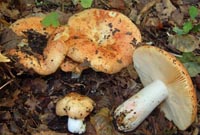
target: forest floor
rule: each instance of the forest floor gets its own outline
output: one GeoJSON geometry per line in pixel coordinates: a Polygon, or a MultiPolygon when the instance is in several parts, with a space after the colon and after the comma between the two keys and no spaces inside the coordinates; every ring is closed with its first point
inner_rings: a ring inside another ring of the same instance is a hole
{"type": "MultiPolygon", "coordinates": [[[[99,8],[109,10],[115,10],[122,13],[130,18],[137,26],[141,30],[143,44],[153,45],[165,50],[175,56],[182,58],[182,62],[187,68],[190,73],[197,96],[197,117],[190,127],[183,131],[179,130],[173,123],[165,118],[164,113],[157,108],[146,118],[138,128],[133,131],[127,133],[119,132],[113,124],[112,120],[113,110],[124,101],[143,88],[142,84],[132,65],[122,70],[118,73],[112,75],[100,72],[96,72],[91,69],[84,70],[79,78],[74,78],[74,74],[70,72],[66,73],[60,70],[48,76],[43,76],[27,72],[20,69],[16,68],[14,64],[10,62],[6,63],[0,63],[0,135],[27,135],[31,134],[36,135],[40,135],[44,134],[51,135],[73,135],[67,129],[67,117],[56,116],[55,109],[56,102],[66,94],[73,91],[86,95],[93,99],[96,103],[96,107],[90,116],[86,119],[87,129],[85,135],[115,135],[119,134],[130,135],[196,135],[200,134],[200,35],[199,31],[200,13],[195,16],[195,11],[188,12],[192,6],[200,10],[200,4],[198,0],[137,0],[93,0],[92,8],[99,8]],[[97,116],[97,115],[102,108],[108,108],[110,113],[97,116]],[[186,22],[192,22],[192,27],[186,25],[186,22]],[[96,121],[91,122],[91,118],[98,120],[96,121]],[[192,19],[191,14],[196,17],[192,19]],[[180,37],[176,35],[184,35],[180,37]]],[[[75,0],[1,0],[0,5],[0,44],[4,45],[5,31],[12,23],[21,18],[41,14],[47,14],[51,12],[58,12],[63,23],[67,22],[68,18],[74,14],[84,10],[80,3],[75,0]]],[[[18,39],[12,39],[12,36],[7,35],[14,45],[18,43],[18,39]]],[[[4,50],[0,46],[0,51],[4,55],[4,50]]],[[[40,42],[39,37],[34,43],[40,42]]]]}

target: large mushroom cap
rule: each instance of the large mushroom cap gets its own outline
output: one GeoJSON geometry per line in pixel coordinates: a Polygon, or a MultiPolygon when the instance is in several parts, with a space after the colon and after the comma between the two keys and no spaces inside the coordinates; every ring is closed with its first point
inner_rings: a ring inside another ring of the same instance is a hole
{"type": "Polygon", "coordinates": [[[69,18],[68,23],[70,30],[71,39],[65,43],[70,46],[67,55],[72,59],[77,62],[82,63],[87,60],[90,64],[90,67],[97,71],[99,71],[112,74],[117,72],[132,63],[132,55],[134,50],[134,46],[136,43],[141,41],[141,35],[138,29],[128,17],[119,12],[100,9],[88,9],[76,14],[69,18]]]}
{"type": "Polygon", "coordinates": [[[142,46],[135,50],[133,59],[135,68],[138,73],[141,80],[144,86],[146,86],[152,82],[156,80],[160,80],[166,84],[168,91],[169,94],[167,99],[160,105],[161,109],[165,114],[166,117],[170,120],[172,120],[179,129],[182,130],[186,129],[195,119],[197,112],[197,100],[195,90],[192,83],[191,79],[188,73],[184,67],[176,58],[165,51],[155,47],[151,46],[142,46]]]}
{"type": "Polygon", "coordinates": [[[17,49],[19,48],[9,50],[8,53],[9,56],[15,56],[13,57],[18,59],[16,60],[21,64],[27,69],[29,70],[32,69],[37,73],[41,75],[48,75],[53,73],[56,72],[56,71],[61,64],[65,58],[67,50],[66,52],[66,49],[65,40],[69,39],[68,28],[67,26],[63,26],[58,28],[53,32],[51,34],[47,44],[43,51],[43,54],[39,54],[38,52],[34,52],[34,56],[32,53],[28,53],[22,49],[17,49]]]}
{"type": "Polygon", "coordinates": [[[86,96],[84,96],[74,92],[72,92],[68,94],[63,98],[57,102],[56,107],[56,114],[60,116],[64,116],[66,115],[72,118],[77,119],[84,119],[93,109],[95,105],[95,102],[93,100],[86,96]]]}
{"type": "Polygon", "coordinates": [[[29,17],[23,18],[18,20],[12,24],[11,24],[10,28],[19,36],[24,36],[24,35],[23,31],[24,32],[31,29],[39,33],[49,35],[56,29],[53,27],[44,27],[41,22],[43,18],[44,17],[35,16],[31,16],[33,17],[29,17]]]}

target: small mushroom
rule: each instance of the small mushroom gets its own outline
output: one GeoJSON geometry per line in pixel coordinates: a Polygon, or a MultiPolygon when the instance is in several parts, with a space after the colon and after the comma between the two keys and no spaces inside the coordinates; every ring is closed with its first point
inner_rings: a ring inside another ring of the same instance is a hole
{"type": "MultiPolygon", "coordinates": [[[[67,54],[71,59],[79,63],[83,63],[86,61],[88,62],[88,66],[97,71],[112,74],[117,72],[132,63],[132,55],[136,44],[141,41],[141,34],[139,30],[135,24],[126,16],[119,12],[115,11],[99,9],[92,8],[94,9],[88,9],[74,15],[69,18],[68,23],[70,34],[70,39],[66,43],[69,47],[67,54]]],[[[64,66],[60,66],[64,69],[65,71],[64,66]]]]}
{"type": "Polygon", "coordinates": [[[192,82],[190,77],[188,73],[184,67],[175,57],[163,50],[152,46],[142,46],[135,50],[133,57],[134,66],[145,88],[144,88],[136,94],[131,97],[119,106],[118,106],[114,112],[114,116],[115,122],[119,130],[126,132],[133,130],[160,104],[160,110],[164,112],[165,116],[168,120],[173,121],[176,126],[181,130],[187,129],[195,119],[197,112],[197,99],[195,90],[192,82]]]}
{"type": "Polygon", "coordinates": [[[95,105],[95,103],[93,100],[86,96],[78,94],[79,93],[72,92],[68,94],[63,98],[57,102],[56,107],[56,114],[60,116],[68,116],[68,130],[73,133],[77,133],[80,134],[84,133],[86,129],[86,125],[84,122],[85,117],[87,117],[92,111],[95,105]]]}

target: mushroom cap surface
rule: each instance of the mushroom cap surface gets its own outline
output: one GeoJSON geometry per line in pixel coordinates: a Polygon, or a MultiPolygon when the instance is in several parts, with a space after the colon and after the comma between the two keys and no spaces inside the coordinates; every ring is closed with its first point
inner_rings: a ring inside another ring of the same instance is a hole
{"type": "Polygon", "coordinates": [[[143,46],[136,49],[133,56],[134,66],[144,86],[148,85],[149,84],[155,80],[160,80],[165,83],[166,86],[169,94],[167,98],[160,106],[161,110],[165,113],[165,115],[168,120],[172,120],[175,124],[180,130],[184,130],[189,127],[194,120],[195,120],[197,113],[197,99],[195,90],[192,82],[190,77],[188,73],[182,64],[173,56],[167,52],[163,50],[156,47],[150,46],[143,46]]]}
{"type": "Polygon", "coordinates": [[[119,71],[123,68],[127,66],[132,63],[132,55],[136,44],[141,41],[141,34],[139,30],[133,22],[126,16],[121,13],[114,11],[99,9],[87,9],[70,17],[68,21],[68,25],[70,30],[71,39],[65,43],[70,46],[68,51],[67,56],[77,62],[82,63],[87,60],[90,64],[90,67],[97,71],[99,71],[111,74],[119,71]]]}
{"type": "Polygon", "coordinates": [[[43,54],[40,54],[36,52],[34,52],[34,56],[32,53],[26,53],[28,52],[21,50],[23,49],[17,49],[19,48],[9,50],[8,53],[9,56],[13,56],[18,59],[16,60],[27,69],[32,69],[37,73],[41,75],[48,75],[54,73],[58,69],[65,58],[67,52],[67,48],[65,44],[65,42],[69,37],[68,31],[68,27],[67,26],[63,26],[56,29],[56,30],[52,32],[49,38],[46,46],[43,51],[43,54]]]}
{"type": "Polygon", "coordinates": [[[50,35],[55,29],[55,28],[51,26],[49,27],[44,27],[41,22],[43,18],[44,17],[35,16],[31,16],[33,17],[28,17],[20,19],[19,19],[15,22],[12,24],[11,24],[10,28],[19,36],[24,36],[24,35],[23,31],[24,32],[31,29],[39,33],[46,35],[50,35]]]}
{"type": "Polygon", "coordinates": [[[93,109],[95,105],[95,102],[90,98],[86,96],[78,94],[79,93],[72,92],[68,94],[63,98],[57,102],[56,107],[56,114],[60,116],[64,116],[66,115],[70,117],[70,118],[77,119],[84,119],[87,115],[91,114],[90,113],[93,109]]]}

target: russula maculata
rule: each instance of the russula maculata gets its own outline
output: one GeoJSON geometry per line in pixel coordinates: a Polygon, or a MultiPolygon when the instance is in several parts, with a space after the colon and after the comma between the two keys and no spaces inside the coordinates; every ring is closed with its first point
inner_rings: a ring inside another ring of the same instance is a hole
{"type": "Polygon", "coordinates": [[[48,75],[53,73],[58,69],[65,58],[66,54],[66,48],[65,41],[69,38],[68,27],[64,26],[56,28],[49,26],[51,27],[46,27],[41,24],[43,17],[27,17],[18,20],[11,25],[10,28],[19,36],[23,36],[21,37],[27,38],[24,33],[25,32],[29,30],[32,30],[38,32],[38,33],[46,35],[46,37],[49,37],[47,44],[43,51],[43,55],[36,52],[28,53],[21,48],[21,47],[11,49],[6,53],[11,57],[17,58],[16,60],[27,69],[31,69],[35,71],[37,73],[41,75],[48,75]]]}
{"type": "Polygon", "coordinates": [[[175,57],[163,50],[156,47],[150,46],[143,46],[136,49],[133,56],[134,66],[145,88],[140,91],[136,94],[131,97],[119,106],[118,106],[114,112],[114,116],[115,122],[119,130],[126,132],[133,130],[149,115],[156,106],[160,105],[160,109],[164,112],[165,116],[168,120],[173,121],[176,126],[181,130],[187,129],[195,119],[197,112],[197,99],[195,90],[192,82],[190,77],[188,73],[184,67],[175,57]]]}
{"type": "MultiPolygon", "coordinates": [[[[114,11],[99,9],[88,9],[69,17],[68,23],[70,34],[70,39],[66,43],[69,47],[67,54],[71,59],[79,63],[83,63],[86,61],[88,62],[88,66],[92,68],[96,71],[104,72],[110,74],[118,72],[123,68],[127,66],[132,63],[132,55],[136,44],[141,41],[141,34],[139,30],[129,18],[121,13],[114,11]]],[[[63,67],[65,66],[60,66],[63,67]]]]}
{"type": "Polygon", "coordinates": [[[34,52],[35,54],[28,53],[22,49],[18,48],[9,50],[8,53],[9,56],[14,56],[14,58],[17,58],[18,62],[24,66],[25,68],[34,70],[37,73],[41,75],[48,75],[54,73],[60,66],[64,59],[65,59],[67,46],[65,44],[65,40],[67,40],[69,36],[68,32],[68,28],[67,26],[63,26],[59,28],[58,28],[51,34],[46,46],[43,51],[43,53],[42,55],[37,53],[38,52],[34,52]]]}
{"type": "Polygon", "coordinates": [[[32,17],[21,18],[23,19],[18,19],[17,21],[12,24],[11,25],[10,27],[13,31],[14,32],[19,36],[25,36],[24,33],[25,32],[28,30],[33,30],[39,33],[49,36],[55,29],[55,28],[51,26],[49,27],[44,27],[41,23],[41,22],[43,18],[44,17],[34,16],[30,16],[32,17]]]}
{"type": "Polygon", "coordinates": [[[86,125],[84,122],[85,117],[87,117],[92,111],[95,105],[95,102],[90,98],[86,96],[78,94],[79,93],[72,92],[68,94],[63,98],[57,102],[56,107],[56,114],[60,116],[68,116],[68,130],[73,133],[77,133],[80,134],[84,133],[86,129],[86,125]]]}

